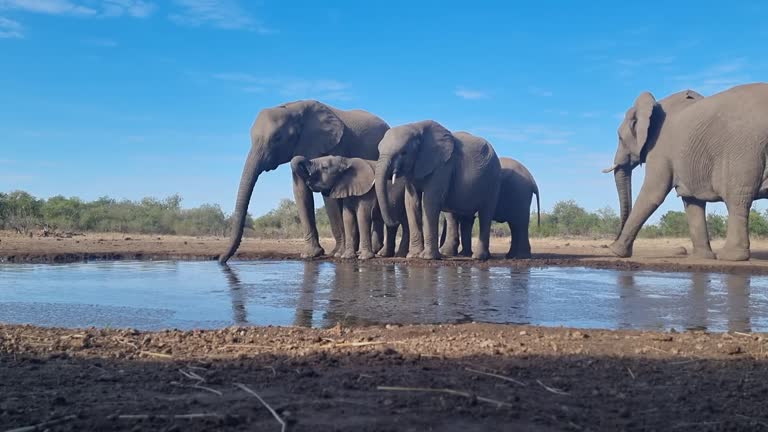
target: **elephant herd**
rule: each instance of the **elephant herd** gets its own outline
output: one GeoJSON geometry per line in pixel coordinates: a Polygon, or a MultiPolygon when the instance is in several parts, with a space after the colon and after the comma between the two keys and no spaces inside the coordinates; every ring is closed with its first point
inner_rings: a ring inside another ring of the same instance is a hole
{"type": "MultiPolygon", "coordinates": [[[[243,170],[234,210],[234,227],[228,247],[219,260],[224,263],[233,256],[239,246],[254,185],[261,174],[290,162],[294,193],[304,234],[305,247],[302,258],[316,257],[326,253],[320,245],[315,220],[313,192],[322,193],[336,245],[331,255],[343,258],[367,259],[377,255],[427,259],[461,255],[483,260],[490,258],[489,244],[491,221],[508,223],[512,235],[508,258],[529,258],[531,254],[528,229],[533,194],[539,203],[539,190],[531,173],[516,160],[498,156],[493,146],[484,139],[466,132],[453,132],[431,120],[390,127],[384,120],[363,110],[343,111],[314,100],[303,100],[261,110],[250,130],[252,145],[243,170]],[[477,247],[473,252],[471,238],[476,215],[480,224],[477,247]],[[440,212],[444,214],[442,241],[439,237],[440,212]],[[395,239],[399,227],[403,237],[396,248],[395,239]]],[[[613,172],[621,208],[621,230],[608,250],[620,257],[631,256],[635,238],[643,224],[674,187],[684,203],[695,257],[728,260],[749,260],[748,217],[753,200],[768,197],[768,83],[755,83],[734,87],[706,98],[690,89],[657,101],[650,93],[644,91],[627,111],[618,131],[618,147],[613,165],[603,172],[613,172]],[[705,202],[724,201],[729,214],[725,247],[715,256],[710,246],[706,223],[705,202]],[[636,203],[632,205],[631,170],[645,162],[646,176],[636,203]]]]}

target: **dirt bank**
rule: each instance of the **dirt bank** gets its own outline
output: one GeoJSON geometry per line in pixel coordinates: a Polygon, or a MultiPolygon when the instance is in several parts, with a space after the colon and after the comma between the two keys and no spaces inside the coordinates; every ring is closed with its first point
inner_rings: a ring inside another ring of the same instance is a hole
{"type": "Polygon", "coordinates": [[[233,328],[216,331],[142,333],[128,330],[72,330],[0,325],[0,425],[5,429],[61,420],[50,431],[115,430],[257,430],[280,431],[280,424],[249,390],[259,395],[293,431],[408,431],[579,430],[768,430],[768,335],[603,331],[471,324],[463,325],[314,329],[294,328],[233,328]]]}
{"type": "MultiPolygon", "coordinates": [[[[768,274],[768,240],[756,240],[752,242],[752,260],[748,262],[732,263],[688,258],[684,250],[691,247],[688,239],[642,239],[637,241],[634,250],[635,254],[632,258],[622,259],[611,256],[605,246],[610,242],[606,240],[562,239],[536,239],[532,241],[534,260],[508,260],[502,259],[509,245],[505,239],[493,239],[492,244],[493,259],[483,264],[466,259],[447,259],[439,262],[411,261],[411,265],[460,265],[524,267],[557,265],[564,266],[584,266],[601,268],[646,269],[665,271],[688,271],[693,270],[768,274]]],[[[208,237],[158,236],[114,234],[91,234],[69,238],[24,237],[0,232],[0,262],[68,262],[103,259],[185,259],[214,260],[225,248],[227,239],[208,237]]],[[[298,259],[303,246],[300,240],[275,240],[245,239],[234,259],[298,259]]],[[[323,246],[328,250],[332,249],[332,240],[323,240],[323,246]]],[[[722,246],[723,240],[713,242],[715,250],[722,246]]]]}

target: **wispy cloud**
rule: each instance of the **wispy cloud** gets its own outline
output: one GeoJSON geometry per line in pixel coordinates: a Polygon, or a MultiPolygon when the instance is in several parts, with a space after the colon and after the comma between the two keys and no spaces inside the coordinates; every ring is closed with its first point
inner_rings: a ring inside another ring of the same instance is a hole
{"type": "Polygon", "coordinates": [[[98,13],[96,9],[68,0],[0,0],[0,9],[9,9],[20,10],[28,12],[56,15],[65,15],[84,16],[95,15],[98,13]]]}
{"type": "Polygon", "coordinates": [[[542,97],[549,97],[553,96],[553,92],[549,90],[540,88],[538,87],[529,87],[528,92],[529,90],[529,93],[535,96],[542,97]]]}
{"type": "Polygon", "coordinates": [[[455,95],[466,100],[471,100],[488,99],[489,95],[487,92],[479,90],[465,88],[463,87],[458,87],[454,92],[455,95]]]}
{"type": "Polygon", "coordinates": [[[716,93],[734,86],[748,82],[752,79],[745,70],[747,66],[747,62],[745,58],[738,58],[719,63],[690,74],[680,75],[671,77],[671,81],[680,89],[689,88],[705,95],[716,93]]]}
{"type": "Polygon", "coordinates": [[[142,0],[103,0],[101,14],[105,16],[121,16],[125,15],[137,18],[143,18],[147,17],[153,13],[155,9],[155,5],[150,2],[142,0]]]}
{"type": "Polygon", "coordinates": [[[619,59],[615,62],[621,66],[630,67],[642,67],[656,65],[666,65],[671,64],[675,62],[676,58],[675,56],[653,56],[649,57],[645,57],[628,59],[619,59]]]}
{"type": "Polygon", "coordinates": [[[488,138],[512,143],[524,143],[548,145],[560,145],[567,144],[575,132],[561,129],[546,125],[532,124],[530,125],[518,125],[499,127],[482,127],[475,130],[477,134],[488,138]]]}
{"type": "Polygon", "coordinates": [[[257,93],[272,91],[286,97],[301,99],[310,98],[325,100],[332,100],[343,101],[353,99],[350,92],[351,86],[347,83],[329,79],[278,78],[266,78],[244,73],[219,73],[212,76],[216,79],[236,83],[246,92],[257,93]]]}
{"type": "Polygon", "coordinates": [[[23,26],[19,23],[15,21],[2,17],[0,17],[0,39],[6,39],[23,38],[23,26]]]}
{"type": "Polygon", "coordinates": [[[255,31],[262,34],[272,33],[273,31],[254,18],[241,6],[237,0],[173,0],[182,10],[170,15],[170,19],[178,24],[193,27],[210,26],[222,29],[255,31]]]}

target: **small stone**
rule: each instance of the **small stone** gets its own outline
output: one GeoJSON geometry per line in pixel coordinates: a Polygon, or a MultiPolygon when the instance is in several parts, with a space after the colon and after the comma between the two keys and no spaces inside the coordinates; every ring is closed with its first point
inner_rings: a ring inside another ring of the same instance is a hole
{"type": "Polygon", "coordinates": [[[520,331],[519,334],[521,336],[526,336],[528,335],[527,331],[520,331]]]}

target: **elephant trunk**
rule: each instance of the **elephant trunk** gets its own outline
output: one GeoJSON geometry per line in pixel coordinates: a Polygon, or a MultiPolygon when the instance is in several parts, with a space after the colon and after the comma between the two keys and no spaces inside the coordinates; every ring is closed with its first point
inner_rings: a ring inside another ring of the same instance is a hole
{"type": "Polygon", "coordinates": [[[236,201],[235,210],[232,216],[232,231],[229,244],[227,249],[219,258],[219,263],[224,264],[232,257],[237,250],[241,242],[250,199],[256,182],[262,170],[262,157],[253,147],[248,155],[242,174],[236,201]]]}
{"type": "Polygon", "coordinates": [[[623,166],[615,169],[614,173],[614,177],[619,198],[620,204],[620,220],[621,220],[619,232],[617,236],[620,234],[624,227],[632,208],[632,188],[631,169],[627,166],[623,166]]]}
{"type": "Polygon", "coordinates": [[[387,226],[394,227],[399,223],[392,217],[392,212],[390,207],[389,192],[389,175],[390,167],[392,166],[390,157],[380,157],[376,164],[375,173],[375,187],[377,198],[381,212],[382,218],[387,226]]]}

